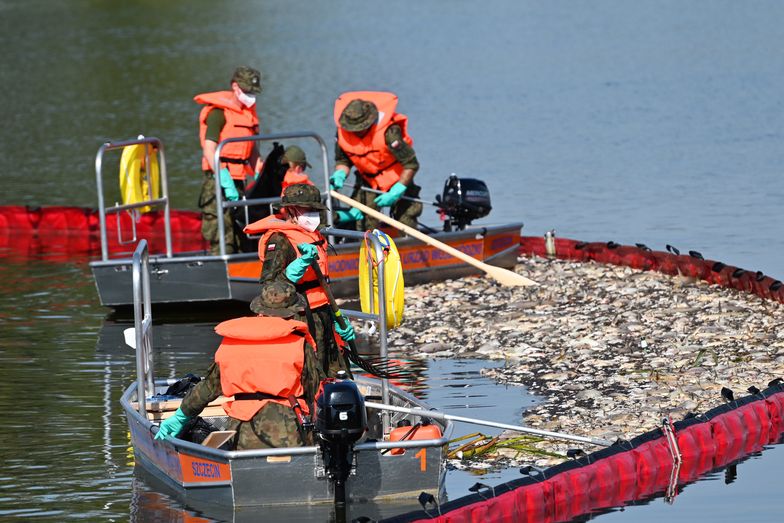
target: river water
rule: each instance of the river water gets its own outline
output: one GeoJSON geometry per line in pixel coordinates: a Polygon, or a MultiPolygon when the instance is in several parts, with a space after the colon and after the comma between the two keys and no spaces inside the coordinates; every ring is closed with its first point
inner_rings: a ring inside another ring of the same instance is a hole
{"type": "MultiPolygon", "coordinates": [[[[702,0],[489,1],[359,2],[355,0],[264,2],[49,0],[0,0],[0,42],[4,48],[0,81],[6,100],[0,106],[3,189],[0,204],[95,206],[94,156],[102,141],[148,135],[164,140],[175,207],[194,209],[200,183],[195,94],[224,88],[235,65],[250,64],[263,70],[265,88],[258,103],[264,132],[315,131],[330,141],[334,133],[330,104],[342,90],[388,90],[398,93],[422,167],[417,179],[428,198],[438,193],[450,172],[487,181],[493,200],[492,221],[524,221],[528,235],[554,228],[558,236],[695,249],[710,258],[784,277],[781,167],[784,163],[784,62],[779,45],[784,39],[784,4],[776,0],[702,0]]],[[[0,518],[31,516],[51,519],[144,520],[182,508],[134,474],[128,463],[126,434],[117,399],[132,376],[131,356],[116,338],[117,324],[99,304],[85,264],[1,258],[0,267],[0,406],[7,415],[0,427],[0,518]]],[[[733,483],[707,480],[688,487],[673,506],[656,503],[599,516],[600,521],[727,520],[779,521],[773,479],[784,462],[782,449],[778,447],[740,465],[733,483]]],[[[159,326],[165,347],[157,360],[162,374],[190,363],[195,371],[205,367],[210,353],[204,346],[216,317],[159,326]]],[[[430,402],[453,406],[455,388],[440,387],[437,381],[460,379],[460,369],[435,366],[425,373],[430,402]]],[[[529,399],[522,391],[497,396],[495,418],[514,422],[529,399]]],[[[463,494],[467,482],[455,482],[450,496],[463,494]]]]}

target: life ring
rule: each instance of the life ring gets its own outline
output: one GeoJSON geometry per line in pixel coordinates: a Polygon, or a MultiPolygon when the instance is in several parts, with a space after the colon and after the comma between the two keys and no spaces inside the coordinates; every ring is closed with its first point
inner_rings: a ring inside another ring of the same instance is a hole
{"type": "MultiPolygon", "coordinates": [[[[404,282],[401,258],[394,242],[388,235],[377,230],[365,234],[373,234],[378,238],[384,249],[384,263],[386,320],[387,328],[395,328],[402,323],[404,308],[404,282]]],[[[361,310],[366,313],[378,314],[379,310],[377,261],[374,249],[369,247],[367,239],[361,244],[359,258],[359,289],[361,310]],[[372,266],[372,290],[373,308],[371,313],[371,293],[369,280],[371,275],[368,265],[372,266]]]]}
{"type": "MultiPolygon", "coordinates": [[[[159,198],[160,194],[159,171],[157,152],[151,145],[147,145],[149,149],[149,159],[151,166],[150,175],[152,187],[152,196],[149,190],[146,173],[143,167],[145,160],[145,144],[136,144],[124,147],[120,163],[119,182],[121,196],[123,204],[131,204],[159,198]]],[[[152,210],[152,206],[145,206],[135,210],[141,213],[146,213],[152,210]]]]}

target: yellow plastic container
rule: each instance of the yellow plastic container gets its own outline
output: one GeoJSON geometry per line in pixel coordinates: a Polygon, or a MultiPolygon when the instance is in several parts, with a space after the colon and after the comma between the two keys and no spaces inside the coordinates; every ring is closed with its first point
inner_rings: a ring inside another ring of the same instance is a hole
{"type": "MultiPolygon", "coordinates": [[[[159,167],[156,150],[150,145],[146,145],[149,149],[150,173],[150,181],[152,185],[152,195],[148,186],[145,164],[145,143],[124,147],[120,163],[119,182],[122,200],[123,204],[137,203],[152,199],[160,198],[159,167]]],[[[140,213],[149,212],[152,208],[148,206],[137,209],[140,213]]]]}
{"type": "MultiPolygon", "coordinates": [[[[401,258],[393,240],[386,234],[377,230],[365,234],[374,234],[384,247],[384,259],[386,319],[387,328],[395,328],[402,323],[404,308],[404,282],[401,258]]],[[[373,278],[372,293],[373,306],[372,313],[378,314],[379,310],[378,283],[378,267],[379,260],[376,259],[375,251],[369,241],[364,241],[360,247],[359,262],[359,290],[361,306],[361,310],[366,313],[371,313],[371,305],[370,273],[367,261],[369,255],[373,262],[372,274],[373,278]]]]}

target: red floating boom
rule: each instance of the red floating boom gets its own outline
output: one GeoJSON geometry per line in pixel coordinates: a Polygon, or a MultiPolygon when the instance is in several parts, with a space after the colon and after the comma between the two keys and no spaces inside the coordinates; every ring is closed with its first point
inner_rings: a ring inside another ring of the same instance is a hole
{"type": "MultiPolygon", "coordinates": [[[[46,207],[0,206],[0,256],[42,257],[64,260],[89,256],[101,253],[98,210],[78,207],[52,206],[46,207]]],[[[201,221],[199,213],[191,211],[171,210],[170,215],[173,252],[203,251],[208,247],[201,234],[201,221]]],[[[127,212],[107,215],[107,234],[110,252],[132,252],[136,242],[129,241],[133,238],[134,217],[127,212]],[[120,236],[128,244],[121,244],[118,232],[118,215],[120,223],[120,236]]],[[[139,216],[135,224],[136,237],[148,239],[151,253],[165,252],[163,212],[153,211],[139,216]]]]}
{"type": "MultiPolygon", "coordinates": [[[[635,269],[656,271],[673,276],[679,275],[702,280],[715,284],[754,294],[762,298],[784,303],[784,285],[779,281],[760,272],[754,272],[712,260],[703,259],[699,253],[693,252],[685,255],[673,252],[653,251],[644,246],[629,246],[616,244],[612,242],[593,242],[587,243],[565,238],[555,238],[555,257],[566,260],[579,261],[595,261],[601,263],[630,267],[635,269]]],[[[534,256],[547,257],[544,237],[539,237],[521,236],[520,255],[534,256]]]]}
{"type": "Polygon", "coordinates": [[[586,514],[644,499],[663,492],[675,495],[678,486],[694,481],[704,473],[726,465],[779,440],[784,430],[784,386],[779,383],[760,393],[718,407],[703,415],[693,416],[671,425],[677,444],[676,448],[670,445],[663,429],[655,429],[628,442],[620,441],[610,447],[575,460],[563,463],[532,475],[472,494],[438,506],[426,505],[425,509],[382,520],[386,523],[405,523],[419,521],[435,521],[440,523],[507,522],[547,523],[570,520],[586,514]],[[680,464],[674,457],[678,452],[682,458],[680,464]]]}

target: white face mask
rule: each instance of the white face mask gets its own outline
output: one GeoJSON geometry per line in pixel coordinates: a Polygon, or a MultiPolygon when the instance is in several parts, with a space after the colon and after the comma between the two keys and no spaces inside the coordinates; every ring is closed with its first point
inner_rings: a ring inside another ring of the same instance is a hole
{"type": "Polygon", "coordinates": [[[241,91],[237,95],[240,102],[249,108],[253,106],[256,102],[256,97],[253,95],[247,94],[241,91]]]}
{"type": "Polygon", "coordinates": [[[320,223],[320,212],[306,212],[299,215],[296,219],[298,224],[303,228],[308,231],[312,232],[316,230],[320,223]]]}

